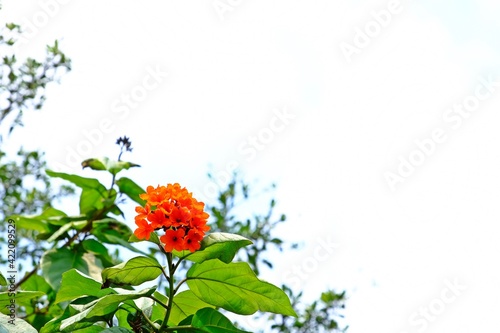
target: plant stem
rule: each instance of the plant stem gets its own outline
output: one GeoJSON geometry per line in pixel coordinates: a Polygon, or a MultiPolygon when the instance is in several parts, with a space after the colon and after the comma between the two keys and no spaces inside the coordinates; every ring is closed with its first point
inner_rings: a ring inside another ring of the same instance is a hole
{"type": "Polygon", "coordinates": [[[154,324],[142,310],[141,309],[141,314],[142,316],[148,324],[152,329],[155,332],[159,332],[161,331],[157,329],[154,324]]]}
{"type": "Polygon", "coordinates": [[[153,300],[159,304],[166,309],[168,309],[168,305],[163,303],[163,302],[158,299],[155,297],[151,295],[151,296],[148,297],[153,300]]]}
{"type": "Polygon", "coordinates": [[[181,280],[175,288],[174,290],[174,294],[178,291],[179,287],[185,282],[187,281],[187,278],[185,278],[181,280]]]}
{"type": "Polygon", "coordinates": [[[168,327],[167,325],[168,321],[171,311],[173,303],[173,299],[175,294],[174,283],[174,267],[172,261],[172,253],[166,253],[169,273],[169,280],[168,278],[169,286],[169,294],[166,314],[162,324],[159,330],[160,333],[165,328],[166,328],[168,332],[168,327]]]}

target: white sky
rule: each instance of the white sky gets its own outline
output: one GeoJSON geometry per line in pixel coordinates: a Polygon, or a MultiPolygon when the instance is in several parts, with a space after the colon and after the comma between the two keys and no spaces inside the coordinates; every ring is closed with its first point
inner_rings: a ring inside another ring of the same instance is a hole
{"type": "Polygon", "coordinates": [[[493,332],[500,307],[498,256],[500,180],[497,173],[500,166],[498,116],[500,84],[490,86],[492,93],[482,87],[482,80],[497,79],[500,56],[498,40],[500,5],[492,1],[410,1],[336,1],[148,1],[140,3],[131,1],[4,1],[0,17],[2,22],[34,23],[36,28],[19,50],[21,55],[38,55],[46,44],[60,37],[62,49],[73,59],[73,71],[62,78],[62,84],[50,88],[44,111],[25,115],[25,127],[10,138],[13,148],[21,142],[28,148],[42,147],[54,169],[81,173],[80,168],[70,164],[69,151],[85,146],[85,132],[95,132],[104,120],[114,128],[79,158],[116,154],[115,138],[125,134],[133,140],[134,153],[126,157],[143,166],[126,174],[142,185],[177,182],[196,191],[201,199],[208,200],[206,171],[223,172],[235,162],[249,181],[259,179],[259,185],[277,181],[278,211],[288,214],[289,221],[279,231],[282,238],[305,243],[301,251],[275,255],[277,269],[265,277],[275,284],[300,282],[310,300],[327,288],[346,289],[350,297],[344,313],[351,333],[493,332]],[[414,172],[392,192],[383,175],[388,172],[397,173],[400,158],[421,157],[416,142],[428,140],[437,129],[442,139],[414,172]],[[341,51],[341,43],[352,44],[359,30],[376,25],[371,13],[394,7],[397,11],[374,38],[348,61],[341,51]],[[125,111],[120,101],[123,94],[140,93],[141,85],[151,69],[169,74],[136,105],[125,111]],[[446,111],[465,101],[473,102],[478,89],[483,99],[472,114],[463,116],[446,111]],[[260,135],[267,141],[250,160],[248,137],[260,135]],[[285,125],[274,123],[275,111],[285,109],[295,117],[285,125]],[[330,240],[337,244],[331,255],[317,247],[330,240]],[[456,281],[467,288],[454,294],[445,281],[456,281]],[[212,4],[233,6],[221,16],[212,4]],[[271,140],[268,136],[270,123],[280,127],[271,140]],[[419,312],[422,307],[431,307],[429,320],[419,312]],[[303,265],[306,273],[293,273],[293,267],[303,265]]]}

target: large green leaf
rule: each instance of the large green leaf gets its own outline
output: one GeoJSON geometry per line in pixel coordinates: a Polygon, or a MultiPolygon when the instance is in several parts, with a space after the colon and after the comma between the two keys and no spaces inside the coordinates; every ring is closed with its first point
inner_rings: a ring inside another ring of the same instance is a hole
{"type": "Polygon", "coordinates": [[[4,276],[3,276],[1,272],[0,273],[0,286],[5,286],[7,285],[7,281],[4,276]]]}
{"type": "Polygon", "coordinates": [[[33,230],[37,231],[41,233],[48,233],[52,231],[48,223],[55,221],[67,216],[64,212],[51,207],[48,208],[41,213],[42,214],[30,216],[21,216],[17,215],[10,217],[16,221],[16,227],[20,229],[33,230]]]}
{"type": "Polygon", "coordinates": [[[52,233],[52,235],[46,241],[51,243],[63,238],[66,235],[67,231],[74,229],[78,230],[82,230],[88,223],[87,221],[80,221],[76,222],[70,222],[63,225],[56,231],[52,233]]]}
{"type": "Polygon", "coordinates": [[[103,316],[112,313],[118,309],[119,304],[128,300],[133,300],[138,299],[144,297],[151,296],[156,289],[156,287],[152,287],[138,292],[134,290],[135,291],[130,291],[122,290],[120,294],[110,294],[98,299],[96,303],[92,307],[91,311],[87,315],[88,318],[95,316],[103,316]]]}
{"type": "Polygon", "coordinates": [[[94,170],[108,170],[111,174],[115,175],[119,172],[124,169],[128,169],[132,167],[139,167],[139,165],[131,162],[119,161],[111,160],[107,157],[100,158],[94,158],[88,159],[82,162],[82,167],[84,168],[89,167],[94,170]]]}
{"type": "Polygon", "coordinates": [[[155,280],[162,272],[162,268],[155,258],[147,257],[141,257],[143,256],[133,258],[126,262],[113,267],[107,268],[102,271],[102,279],[104,283],[110,282],[119,285],[139,285],[147,281],[155,280]]]}
{"type": "Polygon", "coordinates": [[[216,259],[212,259],[203,262],[199,264],[195,263],[187,273],[187,283],[195,295],[207,303],[220,307],[232,312],[245,315],[252,314],[259,310],[267,312],[271,312],[285,315],[296,316],[294,311],[286,294],[279,288],[267,282],[259,280],[248,264],[243,262],[226,264],[216,259]]]}
{"type": "Polygon", "coordinates": [[[15,318],[14,320],[10,317],[0,313],[0,333],[37,333],[37,330],[30,325],[25,321],[19,318],[15,318]]]}
{"type": "Polygon", "coordinates": [[[123,290],[118,294],[110,294],[93,301],[82,307],[82,311],[66,319],[62,320],[60,327],[61,330],[68,330],[79,322],[92,317],[102,317],[113,313],[118,310],[120,303],[127,301],[149,296],[155,291],[156,287],[152,287],[138,292],[134,291],[127,291],[123,290]]]}
{"type": "Polygon", "coordinates": [[[81,176],[64,173],[56,172],[50,170],[46,170],[46,173],[51,177],[56,177],[61,178],[70,182],[83,189],[96,189],[99,193],[103,193],[107,191],[106,187],[102,184],[96,179],[92,178],[81,177],[81,176]]]}
{"type": "Polygon", "coordinates": [[[154,257],[154,256],[143,251],[133,246],[128,242],[122,238],[114,235],[106,235],[106,239],[105,242],[113,244],[118,244],[134,252],[139,253],[145,256],[147,256],[154,257]]]}
{"type": "Polygon", "coordinates": [[[43,233],[51,232],[49,231],[51,230],[48,225],[46,221],[41,220],[38,216],[36,217],[22,216],[16,215],[10,217],[15,221],[16,225],[17,228],[25,230],[34,230],[43,233]]]}
{"type": "Polygon", "coordinates": [[[75,216],[66,216],[60,217],[56,219],[51,219],[48,221],[51,225],[58,226],[63,226],[68,223],[74,222],[78,222],[87,221],[87,215],[83,214],[75,216]]]}
{"type": "Polygon", "coordinates": [[[72,330],[71,333],[100,333],[104,332],[105,328],[101,326],[102,324],[100,325],[95,325],[89,326],[79,329],[72,330]]]}
{"type": "MultiPolygon", "coordinates": [[[[168,297],[156,291],[153,295],[155,299],[155,303],[152,308],[152,312],[150,318],[152,322],[163,322],[164,319],[166,314],[166,308],[162,305],[156,301],[162,302],[164,305],[168,304],[168,297]]],[[[168,323],[177,324],[177,322],[173,322],[170,319],[168,323]]]]}
{"type": "Polygon", "coordinates": [[[51,287],[42,276],[33,274],[22,284],[22,289],[25,291],[40,291],[46,294],[48,294],[53,291],[51,287]]]}
{"type": "Polygon", "coordinates": [[[131,311],[130,313],[129,310],[123,309],[123,305],[121,305],[114,315],[117,320],[117,326],[124,329],[130,329],[132,328],[129,323],[128,320],[129,315],[131,315],[131,311]]]}
{"type": "Polygon", "coordinates": [[[98,240],[104,243],[115,244],[120,245],[134,252],[148,256],[150,255],[136,248],[130,244],[129,239],[133,234],[130,228],[125,224],[112,218],[104,218],[106,219],[98,220],[93,222],[93,227],[91,233],[96,236],[98,240]]]}
{"type": "Polygon", "coordinates": [[[103,202],[108,196],[108,191],[104,185],[100,183],[97,179],[83,177],[71,174],[56,172],[50,170],[46,170],[47,174],[52,177],[58,177],[71,182],[82,189],[79,204],[81,214],[86,214],[96,210],[102,209],[104,206],[103,202]]]}
{"type": "Polygon", "coordinates": [[[46,333],[61,332],[59,328],[62,321],[63,320],[71,316],[71,312],[76,312],[69,306],[65,308],[64,312],[60,315],[51,319],[42,326],[40,330],[40,333],[46,333]]]}
{"type": "Polygon", "coordinates": [[[212,233],[208,235],[202,240],[200,250],[192,253],[185,254],[186,251],[175,253],[176,255],[197,263],[200,263],[206,260],[213,259],[218,259],[226,263],[230,263],[239,249],[252,243],[251,241],[239,235],[235,234],[216,232],[218,233],[212,233]]]}
{"type": "Polygon", "coordinates": [[[199,310],[203,308],[210,307],[212,308],[215,307],[205,302],[200,299],[190,290],[186,290],[174,296],[172,309],[170,315],[169,319],[169,323],[176,325],[190,315],[195,314],[199,310]]]}
{"type": "Polygon", "coordinates": [[[105,219],[93,221],[93,227],[91,231],[101,242],[124,245],[117,242],[116,237],[124,241],[128,241],[132,233],[131,229],[125,224],[113,218],[103,218],[105,219]]]}
{"type": "Polygon", "coordinates": [[[127,177],[123,177],[115,181],[119,188],[120,192],[126,194],[129,198],[137,203],[142,206],[144,206],[146,202],[147,201],[140,199],[139,195],[144,193],[147,192],[143,189],[133,181],[127,177]]]}
{"type": "Polygon", "coordinates": [[[98,240],[104,243],[115,244],[120,245],[134,252],[147,256],[149,255],[130,244],[129,240],[133,235],[132,231],[127,225],[112,218],[104,218],[106,219],[95,221],[93,223],[93,227],[91,233],[96,236],[98,240]]]}
{"type": "Polygon", "coordinates": [[[110,327],[112,328],[108,328],[100,332],[103,333],[134,333],[133,331],[122,327],[110,327]]]}
{"type": "Polygon", "coordinates": [[[68,330],[64,331],[60,329],[61,322],[66,319],[78,313],[78,311],[73,308],[73,304],[77,303],[86,304],[90,301],[88,297],[84,297],[73,301],[71,306],[67,306],[62,314],[56,317],[54,317],[49,321],[40,329],[40,333],[53,333],[57,332],[72,333],[94,333],[102,331],[104,328],[99,326],[95,326],[94,323],[103,318],[93,318],[93,320],[81,321],[75,324],[68,330]]]}
{"type": "Polygon", "coordinates": [[[14,293],[7,292],[0,293],[0,307],[3,311],[7,305],[8,306],[14,303],[17,305],[20,305],[28,303],[29,304],[31,300],[39,297],[45,294],[44,292],[40,291],[17,291],[14,293]]]}
{"type": "Polygon", "coordinates": [[[92,253],[102,261],[104,267],[109,267],[114,265],[113,263],[113,259],[109,254],[107,247],[105,246],[101,243],[94,239],[87,239],[80,243],[86,251],[90,253],[92,253]]]}
{"type": "Polygon", "coordinates": [[[80,214],[86,214],[94,211],[104,209],[104,197],[105,199],[104,193],[100,193],[98,190],[90,188],[84,188],[81,193],[79,202],[80,214]]]}
{"type": "Polygon", "coordinates": [[[72,269],[62,274],[62,279],[61,286],[57,294],[55,301],[56,304],[60,302],[69,301],[84,296],[93,296],[100,297],[110,293],[112,289],[106,288],[101,290],[101,283],[87,275],[75,269],[72,269]]]}
{"type": "Polygon", "coordinates": [[[235,327],[228,318],[227,318],[219,312],[211,308],[204,308],[197,311],[193,317],[191,323],[192,326],[199,329],[201,332],[214,333],[249,333],[249,332],[240,330],[235,327]]]}
{"type": "Polygon", "coordinates": [[[54,290],[58,290],[60,285],[63,273],[75,268],[86,274],[90,274],[90,272],[94,272],[99,269],[95,262],[95,257],[91,254],[65,248],[60,248],[58,249],[52,249],[48,251],[42,256],[41,263],[42,274],[46,280],[54,290]]]}

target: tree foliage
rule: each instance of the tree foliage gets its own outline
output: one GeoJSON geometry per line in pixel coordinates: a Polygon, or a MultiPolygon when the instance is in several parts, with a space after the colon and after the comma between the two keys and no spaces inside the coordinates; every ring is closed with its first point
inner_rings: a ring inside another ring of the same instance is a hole
{"type": "MultiPolygon", "coordinates": [[[[125,197],[141,205],[145,203],[139,196],[145,190],[129,178],[117,174],[139,165],[121,160],[123,152],[131,151],[130,142],[122,138],[117,141],[121,148],[118,159],[90,159],[82,162],[82,167],[109,173],[113,184],[108,188],[92,177],[47,171],[42,152],[20,149],[13,159],[0,150],[0,192],[4,199],[0,215],[9,224],[0,226],[3,244],[15,244],[18,265],[24,261],[34,267],[16,282],[0,274],[0,330],[13,328],[9,324],[15,302],[16,327],[21,331],[60,332],[244,332],[244,325],[233,323],[224,315],[228,312],[246,315],[257,312],[266,317],[269,326],[262,332],[328,332],[341,329],[336,320],[345,300],[345,294],[326,290],[317,301],[308,305],[301,302],[302,292],[286,286],[279,288],[257,278],[263,265],[272,270],[273,262],[265,253],[273,246],[281,250],[296,248],[296,244],[290,244],[275,235],[275,226],[286,221],[285,214],[274,214],[276,200],[272,197],[265,212],[242,218],[235,211],[239,205],[255,196],[249,185],[236,174],[226,187],[221,189],[216,202],[208,204],[212,230],[203,240],[199,251],[192,253],[167,253],[154,236],[148,250],[139,249],[120,205],[125,197]],[[53,206],[59,198],[72,194],[74,186],[79,189],[79,214],[71,216],[53,206]],[[59,178],[72,185],[53,190],[51,178],[59,178]],[[119,257],[120,249],[130,250],[136,255],[125,262],[119,257]],[[7,230],[15,230],[17,237],[14,242],[7,230]],[[157,286],[140,286],[156,282],[157,286]]],[[[57,42],[47,48],[47,57],[41,61],[29,58],[20,62],[12,51],[20,26],[8,23],[0,34],[0,47],[5,55],[0,70],[0,124],[8,136],[16,126],[22,126],[24,111],[40,109],[43,105],[46,85],[58,78],[61,72],[70,70],[70,61],[60,49],[57,42]]],[[[14,264],[9,258],[3,258],[3,265],[14,264]]],[[[4,137],[0,137],[0,146],[5,143],[4,137]]]]}
{"type": "MultiPolygon", "coordinates": [[[[65,72],[70,70],[70,60],[60,49],[57,41],[51,46],[47,46],[45,59],[40,61],[33,58],[28,58],[21,62],[13,51],[20,33],[20,26],[10,23],[0,29],[0,49],[3,56],[0,67],[0,195],[3,200],[0,210],[0,217],[3,221],[9,216],[15,214],[36,214],[49,207],[51,203],[60,198],[75,193],[70,186],[54,187],[44,170],[46,166],[44,153],[38,150],[30,151],[20,147],[15,156],[8,156],[4,149],[7,138],[16,127],[22,126],[23,115],[28,111],[41,109],[45,100],[45,90],[47,85],[56,80],[65,72]]],[[[27,258],[31,260],[32,265],[36,264],[44,250],[43,244],[31,241],[36,236],[37,231],[19,230],[18,239],[23,241],[19,242],[17,255],[19,259],[27,258]]],[[[4,236],[5,224],[0,224],[0,245],[6,241],[4,236]]],[[[1,257],[0,263],[5,263],[5,258],[1,257]]]]}
{"type": "Polygon", "coordinates": [[[47,46],[46,57],[42,62],[30,57],[21,62],[14,53],[14,47],[20,33],[20,26],[9,22],[0,32],[0,49],[2,52],[2,66],[0,66],[0,94],[1,98],[0,109],[0,124],[8,127],[8,133],[11,133],[16,126],[22,126],[22,119],[23,113],[27,110],[37,110],[41,109],[46,98],[45,93],[46,86],[58,78],[60,74],[71,69],[71,64],[70,60],[60,49],[57,41],[52,45],[47,46]]]}

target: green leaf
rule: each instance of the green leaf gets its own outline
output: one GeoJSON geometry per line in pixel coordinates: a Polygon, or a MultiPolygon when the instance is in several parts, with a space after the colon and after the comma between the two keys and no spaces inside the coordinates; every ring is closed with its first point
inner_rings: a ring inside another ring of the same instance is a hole
{"type": "Polygon", "coordinates": [[[132,328],[129,323],[128,320],[129,315],[131,315],[131,312],[128,310],[123,309],[123,305],[119,307],[119,309],[115,312],[114,316],[116,317],[117,321],[117,326],[124,329],[125,328],[127,329],[132,328]]]}
{"type": "Polygon", "coordinates": [[[199,264],[195,263],[187,273],[187,283],[194,294],[202,300],[208,303],[235,313],[247,315],[255,313],[257,310],[276,313],[285,315],[296,316],[294,311],[286,294],[279,288],[267,282],[259,280],[248,264],[243,262],[226,264],[216,259],[212,259],[203,262],[199,264]]]}
{"type": "Polygon", "coordinates": [[[87,178],[75,175],[65,173],[55,172],[50,170],[46,170],[47,174],[52,177],[58,177],[71,182],[82,189],[79,205],[81,214],[86,214],[95,210],[103,209],[104,205],[104,200],[108,198],[108,192],[105,186],[96,179],[92,178],[87,178]]]}
{"type": "Polygon", "coordinates": [[[125,224],[113,218],[103,218],[105,219],[93,221],[93,227],[91,233],[95,235],[101,242],[124,245],[116,241],[116,238],[119,238],[127,242],[132,234],[132,230],[125,224]]]}
{"type": "Polygon", "coordinates": [[[60,217],[56,219],[52,219],[48,220],[49,224],[56,226],[63,226],[68,223],[73,222],[78,222],[87,221],[87,217],[84,213],[80,215],[76,216],[66,216],[60,217]]]}
{"type": "Polygon", "coordinates": [[[142,206],[144,206],[146,202],[147,201],[140,199],[139,195],[147,192],[143,189],[133,181],[127,177],[123,177],[115,181],[119,188],[120,192],[126,194],[129,198],[137,203],[142,206]]]}
{"type": "Polygon", "coordinates": [[[118,310],[119,304],[128,300],[132,300],[152,295],[156,288],[152,287],[138,292],[134,291],[129,292],[124,290],[119,294],[113,294],[107,295],[91,302],[82,307],[82,311],[66,319],[62,320],[60,328],[62,330],[70,329],[79,322],[87,318],[98,317],[102,317],[113,313],[118,310]]]}
{"type": "Polygon", "coordinates": [[[124,263],[122,263],[113,267],[107,268],[102,271],[102,278],[104,283],[109,282],[121,285],[139,285],[147,281],[155,280],[162,272],[162,268],[155,258],[147,257],[135,257],[124,263]]]}
{"type": "Polygon", "coordinates": [[[105,165],[100,159],[92,158],[91,159],[83,160],[85,161],[81,162],[82,168],[84,169],[87,167],[89,167],[94,170],[107,170],[105,165]]]}
{"type": "Polygon", "coordinates": [[[107,191],[106,187],[102,184],[96,179],[92,178],[88,178],[70,174],[55,172],[50,170],[46,170],[46,173],[51,177],[57,177],[68,181],[83,189],[95,189],[100,193],[104,193],[107,191]]]}
{"type": "MultiPolygon", "coordinates": [[[[58,316],[54,317],[43,325],[40,330],[40,333],[45,333],[62,332],[60,329],[60,323],[65,319],[76,313],[74,309],[69,306],[67,306],[64,310],[64,312],[58,316]]],[[[92,323],[85,325],[88,326],[92,325],[92,323]]]]}
{"type": "Polygon", "coordinates": [[[43,233],[50,232],[50,228],[49,227],[45,221],[41,220],[37,217],[32,217],[15,215],[10,217],[15,221],[16,225],[17,228],[27,230],[34,230],[43,233]]]}
{"type": "Polygon", "coordinates": [[[88,274],[97,267],[93,264],[92,259],[90,254],[84,253],[66,248],[61,248],[57,249],[52,249],[48,251],[42,256],[41,265],[42,273],[46,280],[54,290],[58,290],[60,285],[63,273],[75,268],[84,273],[88,274]]]}
{"type": "Polygon", "coordinates": [[[3,315],[5,314],[0,313],[0,333],[37,333],[37,330],[30,325],[25,321],[19,318],[15,318],[14,320],[9,316],[3,315]]]}
{"type": "Polygon", "coordinates": [[[101,333],[105,330],[104,329],[102,326],[96,325],[91,325],[93,326],[82,327],[84,328],[72,330],[71,333],[101,333]]]}
{"type": "Polygon", "coordinates": [[[56,304],[61,302],[73,300],[80,297],[85,296],[93,296],[100,297],[109,293],[112,290],[107,288],[101,290],[101,283],[75,269],[72,269],[62,274],[62,279],[61,286],[58,292],[54,303],[56,304]]]}
{"type": "Polygon", "coordinates": [[[106,219],[95,221],[93,223],[93,227],[91,233],[96,236],[98,240],[104,243],[115,244],[120,245],[134,252],[139,253],[146,256],[150,255],[136,248],[130,244],[129,240],[133,234],[131,230],[127,225],[112,218],[104,218],[106,219]]]}
{"type": "Polygon", "coordinates": [[[104,198],[103,194],[94,189],[83,188],[81,193],[79,202],[80,214],[86,214],[96,210],[100,210],[104,208],[104,202],[103,204],[104,198]]]}
{"type": "Polygon", "coordinates": [[[128,242],[119,237],[112,235],[106,235],[106,239],[105,242],[113,244],[118,244],[134,252],[139,253],[145,256],[154,257],[154,256],[144,252],[138,249],[133,246],[128,242]]]}
{"type": "Polygon", "coordinates": [[[113,266],[113,259],[109,254],[108,249],[101,243],[94,239],[87,239],[82,242],[81,243],[83,247],[87,252],[92,253],[102,261],[104,266],[107,267],[113,266]]]}
{"type": "Polygon", "coordinates": [[[38,215],[28,216],[21,216],[17,215],[10,217],[16,221],[16,227],[20,229],[33,230],[43,233],[47,233],[52,231],[48,223],[55,221],[67,216],[64,212],[50,207],[38,215]]]}
{"type": "Polygon", "coordinates": [[[30,303],[31,300],[39,297],[44,295],[44,292],[38,291],[16,291],[15,293],[5,292],[0,293],[0,308],[3,309],[11,304],[15,303],[16,305],[30,303]]]}
{"type": "Polygon", "coordinates": [[[249,333],[249,332],[240,330],[235,327],[228,318],[227,318],[219,312],[211,308],[203,308],[196,312],[192,319],[191,324],[193,327],[198,328],[203,332],[212,333],[249,333]]]}
{"type": "Polygon", "coordinates": [[[5,27],[6,26],[9,30],[14,30],[15,28],[19,28],[19,25],[12,23],[6,23],[5,27]]]}
{"type": "Polygon", "coordinates": [[[25,291],[40,291],[46,294],[49,294],[52,290],[51,286],[50,286],[42,276],[36,275],[31,275],[22,285],[22,289],[25,291]]]}
{"type": "Polygon", "coordinates": [[[1,272],[0,273],[0,286],[5,286],[7,285],[7,281],[4,276],[3,276],[1,272]]]}
{"type": "Polygon", "coordinates": [[[111,174],[115,175],[119,172],[124,169],[128,169],[132,167],[139,167],[140,165],[134,163],[122,161],[117,161],[111,160],[107,157],[100,158],[93,158],[85,160],[81,163],[83,168],[89,167],[94,170],[108,170],[111,174]]]}
{"type": "MultiPolygon", "coordinates": [[[[152,312],[150,318],[152,322],[163,322],[164,319],[166,314],[166,310],[165,307],[158,302],[155,301],[155,303],[152,308],[152,312]]],[[[161,302],[166,305],[167,303],[168,305],[168,297],[156,291],[153,295],[155,299],[161,302]]],[[[169,323],[178,324],[174,321],[172,321],[172,316],[170,316],[169,321],[169,323]]]]}
{"type": "Polygon", "coordinates": [[[77,222],[71,222],[63,225],[53,233],[52,234],[47,240],[47,242],[54,242],[59,239],[63,238],[63,237],[66,233],[68,231],[72,229],[80,230],[85,226],[87,225],[87,221],[81,221],[77,222]]]}
{"type": "Polygon", "coordinates": [[[199,310],[203,308],[210,307],[212,308],[215,307],[201,300],[190,290],[185,291],[181,292],[174,296],[172,310],[169,319],[169,323],[174,325],[178,325],[181,321],[190,315],[194,314],[199,310]]]}
{"type": "MultiPolygon", "coordinates": [[[[230,263],[239,249],[252,243],[251,241],[239,235],[227,233],[219,233],[212,233],[206,236],[202,241],[200,250],[188,254],[183,257],[184,258],[197,263],[201,263],[206,260],[213,259],[218,259],[226,263],[230,263]]],[[[175,254],[182,256],[179,252],[175,254]]]]}
{"type": "Polygon", "coordinates": [[[133,300],[138,299],[144,297],[151,296],[156,289],[156,287],[151,287],[138,292],[134,290],[130,291],[122,290],[120,294],[110,294],[98,299],[96,303],[92,307],[91,311],[87,314],[87,318],[95,316],[103,316],[115,312],[118,308],[119,304],[128,300],[133,300]]]}
{"type": "Polygon", "coordinates": [[[100,332],[103,333],[132,333],[134,332],[130,330],[122,327],[110,327],[112,328],[108,328],[100,332]]]}

